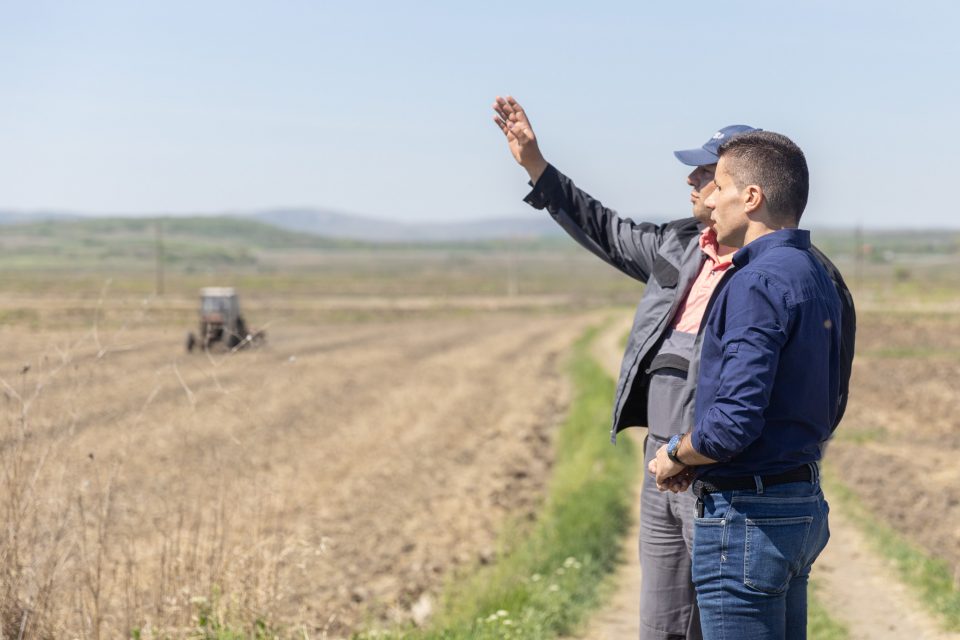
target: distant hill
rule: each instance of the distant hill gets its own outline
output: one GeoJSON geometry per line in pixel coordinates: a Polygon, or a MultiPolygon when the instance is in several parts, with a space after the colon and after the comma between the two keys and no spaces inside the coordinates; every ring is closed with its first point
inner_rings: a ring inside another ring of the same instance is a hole
{"type": "Polygon", "coordinates": [[[402,223],[373,218],[313,209],[278,209],[241,214],[284,229],[306,232],[330,238],[359,240],[370,242],[412,243],[433,242],[463,242],[512,239],[535,239],[562,236],[563,232],[547,215],[533,212],[529,216],[513,218],[498,218],[468,222],[430,223],[402,223]]]}
{"type": "Polygon", "coordinates": [[[149,267],[156,256],[158,241],[161,237],[165,264],[191,269],[224,266],[256,266],[265,253],[294,250],[342,249],[358,246],[357,242],[331,239],[282,229],[255,220],[220,217],[171,217],[161,219],[161,235],[157,230],[157,219],[139,217],[135,218],[77,218],[15,224],[7,224],[0,235],[0,267],[31,269],[60,269],[149,267]]]}
{"type": "Polygon", "coordinates": [[[502,249],[547,252],[573,249],[573,243],[565,235],[540,233],[537,226],[529,227],[515,220],[504,223],[478,223],[467,225],[442,225],[460,228],[445,235],[442,230],[425,237],[418,226],[393,225],[345,216],[334,217],[335,225],[321,225],[312,212],[298,216],[287,211],[281,218],[287,228],[274,216],[254,217],[205,216],[135,217],[67,217],[15,223],[16,218],[6,218],[0,229],[0,270],[132,270],[152,269],[161,243],[165,265],[181,270],[254,268],[316,260],[316,256],[344,250],[395,252],[497,251],[502,249]],[[371,227],[381,227],[378,233],[364,233],[371,227]],[[351,239],[351,236],[366,237],[366,241],[351,239]],[[325,229],[329,235],[317,235],[325,229]]]}
{"type": "MultiPolygon", "coordinates": [[[[169,233],[218,239],[228,243],[236,242],[248,248],[330,248],[371,244],[403,245],[407,246],[520,243],[526,246],[567,246],[569,238],[545,212],[530,211],[528,215],[463,222],[431,223],[406,223],[311,208],[279,208],[259,211],[230,213],[219,215],[163,216],[164,224],[169,233]]],[[[813,233],[814,242],[830,255],[854,254],[858,242],[873,254],[943,255],[960,253],[960,231],[953,229],[866,229],[858,234],[853,228],[814,228],[813,233]]],[[[96,216],[60,211],[0,211],[0,227],[20,227],[26,233],[35,232],[46,237],[61,236],[60,228],[116,233],[122,230],[153,233],[155,216],[96,216]]],[[[13,232],[7,228],[0,235],[8,236],[13,232]]],[[[646,220],[643,215],[633,220],[646,220]]],[[[64,237],[69,243],[70,232],[64,237]]]]}
{"type": "Polygon", "coordinates": [[[960,231],[955,229],[893,230],[863,230],[859,232],[854,229],[813,229],[811,233],[813,242],[830,257],[845,256],[854,256],[859,252],[873,261],[888,261],[896,257],[927,260],[943,256],[954,256],[960,253],[960,231]]]}
{"type": "MultiPolygon", "coordinates": [[[[528,240],[556,238],[565,235],[546,214],[531,211],[529,216],[510,218],[497,218],[466,222],[428,223],[404,223],[319,209],[295,208],[283,208],[259,211],[230,213],[213,216],[167,216],[166,221],[189,220],[193,221],[236,218],[251,220],[285,230],[342,240],[354,240],[364,242],[418,244],[422,243],[479,242],[495,240],[528,240]]],[[[0,225],[39,223],[47,221],[140,220],[153,220],[148,216],[107,217],[93,216],[62,212],[26,212],[0,211],[0,225]]]]}
{"type": "MultiPolygon", "coordinates": [[[[215,272],[267,273],[279,269],[289,273],[301,269],[340,274],[348,283],[356,274],[338,270],[345,264],[368,264],[371,273],[401,265],[415,287],[429,288],[437,271],[461,270],[471,274],[487,269],[525,268],[524,261],[555,260],[557,266],[594,258],[575,245],[546,214],[532,213],[531,217],[433,225],[402,224],[306,209],[286,209],[251,213],[241,217],[216,216],[124,217],[90,217],[51,213],[38,222],[33,215],[0,213],[0,273],[50,272],[91,273],[144,273],[153,270],[162,247],[163,264],[172,272],[187,274],[215,272]]],[[[813,231],[814,242],[832,258],[850,261],[860,254],[869,265],[927,264],[952,265],[960,253],[960,231],[862,231],[829,229],[813,231]]]]}
{"type": "Polygon", "coordinates": [[[65,220],[76,219],[81,216],[73,213],[45,211],[39,212],[0,211],[0,225],[16,224],[54,220],[65,220]]]}

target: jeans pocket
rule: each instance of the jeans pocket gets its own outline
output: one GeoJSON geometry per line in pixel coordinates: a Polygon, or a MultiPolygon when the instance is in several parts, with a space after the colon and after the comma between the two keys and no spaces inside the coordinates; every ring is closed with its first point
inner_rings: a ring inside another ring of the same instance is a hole
{"type": "Polygon", "coordinates": [[[716,578],[720,573],[725,551],[726,522],[724,518],[706,517],[694,517],[691,576],[695,585],[703,583],[716,578]]]}
{"type": "Polygon", "coordinates": [[[791,579],[802,567],[806,553],[806,548],[813,516],[757,519],[746,518],[746,528],[744,554],[744,585],[763,593],[778,594],[786,590],[791,579]]]}

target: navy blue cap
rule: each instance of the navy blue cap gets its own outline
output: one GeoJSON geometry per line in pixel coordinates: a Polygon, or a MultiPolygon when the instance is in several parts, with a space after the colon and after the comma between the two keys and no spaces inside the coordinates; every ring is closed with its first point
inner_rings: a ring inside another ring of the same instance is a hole
{"type": "Polygon", "coordinates": [[[730,138],[738,134],[761,130],[745,125],[731,125],[718,130],[701,148],[677,151],[673,153],[679,161],[690,166],[701,166],[717,163],[719,158],[717,152],[720,145],[730,138]]]}

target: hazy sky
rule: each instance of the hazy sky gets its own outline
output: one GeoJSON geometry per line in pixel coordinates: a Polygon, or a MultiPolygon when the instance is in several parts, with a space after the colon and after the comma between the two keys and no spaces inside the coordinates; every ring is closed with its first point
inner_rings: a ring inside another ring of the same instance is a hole
{"type": "Polygon", "coordinates": [[[818,2],[487,2],[105,1],[0,0],[0,209],[54,209],[103,213],[214,212],[280,206],[311,206],[405,221],[458,220],[533,213],[522,201],[526,179],[491,120],[494,95],[512,93],[526,107],[547,158],[589,192],[624,214],[664,219],[688,214],[686,171],[672,156],[672,149],[699,146],[723,124],[744,123],[788,134],[806,151],[812,174],[811,201],[804,219],[808,226],[960,226],[958,206],[939,197],[956,188],[960,153],[960,2],[818,2]]]}

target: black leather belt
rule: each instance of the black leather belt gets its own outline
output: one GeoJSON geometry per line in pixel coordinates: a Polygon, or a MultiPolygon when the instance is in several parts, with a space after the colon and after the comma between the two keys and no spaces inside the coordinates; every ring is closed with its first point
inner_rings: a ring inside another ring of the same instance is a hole
{"type": "MultiPolygon", "coordinates": [[[[692,486],[693,493],[700,499],[706,494],[737,490],[754,490],[758,487],[754,476],[727,477],[719,477],[706,480],[696,480],[692,486]]],[[[812,480],[810,465],[803,465],[794,469],[779,474],[760,476],[761,483],[765,487],[794,482],[808,482],[812,480]]]]}

